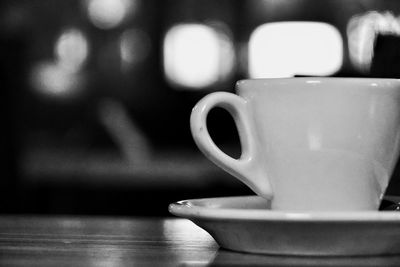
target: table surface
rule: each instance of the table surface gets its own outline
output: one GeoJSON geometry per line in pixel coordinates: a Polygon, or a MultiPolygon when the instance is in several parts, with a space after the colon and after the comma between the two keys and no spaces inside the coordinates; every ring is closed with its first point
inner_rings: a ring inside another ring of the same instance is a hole
{"type": "Polygon", "coordinates": [[[150,266],[285,266],[400,266],[400,256],[372,257],[294,257],[247,254],[220,249],[211,236],[189,220],[174,218],[149,218],[87,217],[46,216],[0,216],[0,266],[150,266]]]}

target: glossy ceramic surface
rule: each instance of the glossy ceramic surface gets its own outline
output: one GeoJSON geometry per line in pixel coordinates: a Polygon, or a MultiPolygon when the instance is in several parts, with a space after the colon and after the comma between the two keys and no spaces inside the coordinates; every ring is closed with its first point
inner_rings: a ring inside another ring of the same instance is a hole
{"type": "Polygon", "coordinates": [[[241,180],[261,196],[272,199],[272,210],[297,210],[301,211],[336,210],[377,210],[398,157],[400,138],[400,80],[392,79],[333,78],[293,78],[291,79],[267,79],[245,80],[237,82],[237,95],[223,92],[209,94],[194,107],[191,118],[191,128],[194,139],[201,150],[208,158],[227,171],[241,180]],[[214,143],[207,130],[206,120],[208,112],[217,105],[229,111],[235,120],[239,132],[242,148],[241,159],[234,159],[222,152],[214,143]]]}
{"type": "Polygon", "coordinates": [[[400,211],[369,211],[347,212],[287,212],[270,210],[270,202],[258,196],[244,196],[186,200],[171,204],[168,209],[174,215],[189,219],[210,233],[219,245],[223,248],[243,252],[282,255],[349,256],[358,255],[383,255],[400,253],[400,211]]]}

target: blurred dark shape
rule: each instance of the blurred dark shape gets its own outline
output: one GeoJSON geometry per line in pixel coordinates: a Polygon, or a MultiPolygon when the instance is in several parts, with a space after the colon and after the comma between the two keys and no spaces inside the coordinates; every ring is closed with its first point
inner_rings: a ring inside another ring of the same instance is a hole
{"type": "Polygon", "coordinates": [[[126,159],[132,164],[139,164],[144,161],[148,160],[153,151],[150,143],[147,139],[145,135],[132,119],[129,116],[127,109],[120,103],[111,99],[107,99],[99,102],[99,119],[102,123],[126,159]]]}
{"type": "Polygon", "coordinates": [[[389,78],[400,78],[400,34],[378,34],[375,43],[374,47],[373,58],[370,72],[372,77],[389,78]]]}

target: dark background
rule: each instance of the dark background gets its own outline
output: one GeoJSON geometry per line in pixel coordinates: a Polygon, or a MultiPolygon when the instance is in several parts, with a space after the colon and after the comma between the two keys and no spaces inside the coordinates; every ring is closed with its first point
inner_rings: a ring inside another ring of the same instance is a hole
{"type": "MultiPolygon", "coordinates": [[[[190,136],[189,119],[191,109],[200,98],[213,91],[234,91],[235,80],[252,77],[247,67],[250,36],[256,28],[265,23],[291,21],[325,22],[333,26],[339,31],[343,41],[343,55],[340,69],[326,76],[349,77],[387,77],[398,78],[400,74],[400,19],[400,3],[396,0],[361,1],[357,0],[241,0],[177,0],[173,1],[137,0],[116,1],[109,7],[106,0],[80,1],[28,0],[7,0],[0,3],[0,60],[1,120],[2,126],[0,144],[0,213],[114,214],[159,216],[167,214],[168,203],[187,198],[253,194],[248,188],[212,164],[198,151],[190,136]],[[231,52],[218,58],[219,65],[231,61],[231,65],[213,81],[196,86],[191,86],[168,76],[165,58],[164,41],[168,31],[175,25],[207,25],[221,34],[230,46],[220,51],[231,52]],[[122,10],[125,15],[120,22],[105,19],[100,17],[93,19],[90,14],[90,6],[107,6],[105,15],[116,14],[122,10]],[[370,43],[372,50],[362,57],[367,63],[355,60],[352,48],[364,49],[370,43]],[[350,24],[357,16],[363,18],[358,20],[363,39],[352,36],[350,24]],[[57,50],[57,44],[69,36],[79,44],[68,44],[65,54],[57,50]],[[125,49],[121,48],[125,37],[127,41],[125,49]]],[[[217,109],[211,112],[208,124],[216,143],[225,151],[235,157],[240,155],[237,133],[231,118],[224,111],[217,109]]],[[[400,194],[400,182],[396,170],[387,194],[400,194]]],[[[295,76],[306,76],[300,72],[295,76]]]]}

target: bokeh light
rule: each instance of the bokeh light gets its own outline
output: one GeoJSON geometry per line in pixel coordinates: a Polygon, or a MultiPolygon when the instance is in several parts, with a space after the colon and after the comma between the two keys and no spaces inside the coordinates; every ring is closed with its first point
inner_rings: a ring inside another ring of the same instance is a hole
{"type": "Polygon", "coordinates": [[[45,96],[52,97],[58,97],[67,98],[75,96],[80,92],[80,88],[82,81],[82,76],[78,73],[72,72],[58,64],[54,62],[41,62],[34,66],[31,75],[31,82],[34,89],[41,94],[45,96]]]}
{"type": "Polygon", "coordinates": [[[97,27],[101,29],[110,29],[116,27],[122,23],[130,14],[134,13],[137,7],[137,0],[87,0],[87,11],[89,18],[93,24],[97,27]]]}
{"type": "Polygon", "coordinates": [[[232,41],[227,34],[212,27],[204,24],[178,24],[169,29],[165,36],[163,48],[164,72],[169,82],[182,87],[196,89],[200,89],[214,84],[227,77],[232,70],[234,59],[234,53],[232,41]]]}
{"type": "Polygon", "coordinates": [[[138,29],[128,29],[121,34],[120,41],[120,46],[121,66],[123,70],[127,70],[133,67],[137,64],[144,61],[148,56],[150,52],[151,47],[151,43],[150,38],[148,34],[142,30],[138,29]]]}
{"type": "Polygon", "coordinates": [[[31,74],[31,84],[34,89],[43,95],[55,97],[70,98],[79,95],[83,86],[84,78],[82,71],[84,64],[87,60],[89,53],[89,44],[86,35],[78,29],[74,28],[70,28],[62,31],[56,41],[54,47],[54,59],[37,63],[33,68],[31,74]]]}
{"type": "Polygon", "coordinates": [[[76,71],[80,69],[86,60],[88,56],[88,41],[86,37],[80,30],[71,28],[64,31],[60,36],[56,42],[55,49],[56,61],[61,65],[71,71],[76,71]]]}

